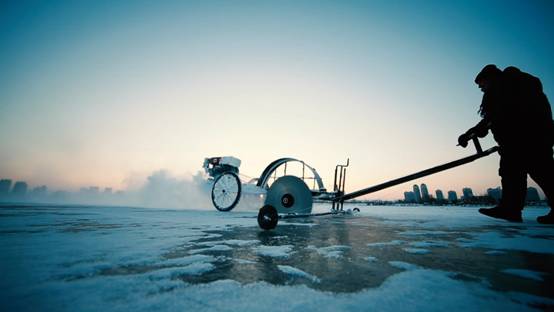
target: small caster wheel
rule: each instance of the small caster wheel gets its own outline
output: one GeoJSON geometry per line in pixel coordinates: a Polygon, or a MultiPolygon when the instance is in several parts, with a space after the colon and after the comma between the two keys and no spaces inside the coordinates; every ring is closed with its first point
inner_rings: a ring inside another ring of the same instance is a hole
{"type": "Polygon", "coordinates": [[[276,208],[270,205],[265,205],[259,210],[258,219],[257,217],[259,227],[265,230],[269,230],[274,229],[277,225],[279,216],[278,215],[276,208]]]}

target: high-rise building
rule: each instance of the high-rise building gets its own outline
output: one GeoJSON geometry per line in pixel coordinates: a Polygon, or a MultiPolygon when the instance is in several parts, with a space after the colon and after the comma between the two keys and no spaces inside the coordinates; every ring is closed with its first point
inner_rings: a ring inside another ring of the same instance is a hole
{"type": "Polygon", "coordinates": [[[38,197],[39,196],[43,196],[47,194],[47,188],[44,184],[43,186],[41,186],[33,188],[31,192],[32,196],[38,197]]]}
{"type": "Polygon", "coordinates": [[[502,189],[499,187],[495,188],[491,188],[487,189],[487,195],[492,198],[497,202],[498,202],[501,200],[502,196],[502,189]]]}
{"type": "Polygon", "coordinates": [[[428,202],[430,199],[429,193],[427,187],[425,183],[421,184],[421,187],[422,199],[424,202],[428,202]]]}
{"type": "Polygon", "coordinates": [[[540,201],[539,193],[538,192],[536,188],[532,187],[528,187],[526,195],[526,201],[529,202],[533,201],[535,202],[540,201]]]}
{"type": "Polygon", "coordinates": [[[414,184],[413,187],[413,192],[415,197],[415,201],[419,203],[419,201],[420,203],[422,198],[421,195],[420,190],[418,185],[414,184]]]}
{"type": "Polygon", "coordinates": [[[6,195],[10,192],[10,188],[12,183],[12,181],[8,179],[4,179],[0,180],[0,196],[5,195],[6,195]]]}
{"type": "Polygon", "coordinates": [[[456,202],[458,199],[457,194],[456,192],[451,190],[452,191],[448,191],[448,200],[451,202],[456,202]]]}
{"type": "Polygon", "coordinates": [[[411,203],[416,202],[415,194],[412,192],[404,192],[404,201],[407,202],[411,203]]]}
{"type": "Polygon", "coordinates": [[[469,199],[473,197],[474,196],[471,188],[467,187],[465,188],[463,188],[462,191],[463,195],[463,199],[469,199]]]}
{"type": "Polygon", "coordinates": [[[436,193],[436,197],[437,201],[441,202],[444,201],[444,196],[442,190],[438,189],[437,189],[435,193],[436,193]]]}
{"type": "Polygon", "coordinates": [[[26,195],[28,186],[27,187],[27,183],[23,181],[19,181],[15,183],[12,192],[12,194],[18,197],[23,197],[26,195]]]}

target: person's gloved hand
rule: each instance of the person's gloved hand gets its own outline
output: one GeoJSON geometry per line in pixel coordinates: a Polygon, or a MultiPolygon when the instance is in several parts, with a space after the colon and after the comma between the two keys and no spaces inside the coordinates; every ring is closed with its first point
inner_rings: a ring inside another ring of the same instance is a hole
{"type": "Polygon", "coordinates": [[[460,135],[458,139],[458,145],[459,145],[465,148],[466,147],[467,147],[469,139],[469,135],[466,134],[468,133],[463,133],[465,134],[460,135]]]}

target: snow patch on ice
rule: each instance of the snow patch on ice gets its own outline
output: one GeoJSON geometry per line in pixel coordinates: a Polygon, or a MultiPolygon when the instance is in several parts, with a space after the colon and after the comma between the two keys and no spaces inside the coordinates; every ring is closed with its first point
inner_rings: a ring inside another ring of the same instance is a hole
{"type": "Polygon", "coordinates": [[[418,241],[416,242],[411,242],[410,245],[417,248],[421,248],[438,247],[448,247],[448,242],[444,241],[418,241]]]}
{"type": "Polygon", "coordinates": [[[284,219],[283,225],[298,226],[303,226],[312,227],[317,225],[314,223],[307,223],[293,222],[289,222],[285,220],[284,219]]]}
{"type": "Polygon", "coordinates": [[[220,245],[225,244],[223,245],[228,245],[241,247],[255,245],[260,243],[260,241],[258,240],[246,240],[230,239],[228,240],[209,241],[205,242],[198,243],[195,245],[207,246],[211,246],[220,245]]]}
{"type": "MultiPolygon", "coordinates": [[[[359,311],[368,310],[368,307],[379,307],[379,311],[483,311],[487,310],[504,311],[520,311],[531,310],[528,306],[514,302],[508,294],[493,291],[482,283],[460,281],[451,278],[451,273],[442,271],[417,269],[398,273],[388,278],[380,287],[368,289],[356,293],[346,294],[338,294],[314,290],[304,285],[288,286],[276,286],[261,282],[243,285],[237,282],[228,280],[217,281],[209,284],[191,286],[183,289],[179,289],[177,294],[166,295],[171,298],[179,298],[187,303],[187,308],[191,310],[216,311],[225,310],[231,307],[238,311],[315,311],[359,311]],[[262,304],[258,298],[264,298],[262,304]],[[202,301],[197,300],[202,297],[202,301]]],[[[165,302],[165,295],[160,295],[150,306],[157,304],[162,308],[179,306],[173,301],[165,302]]],[[[539,297],[535,302],[544,299],[539,297]]]]}
{"type": "Polygon", "coordinates": [[[547,239],[530,237],[518,235],[509,236],[503,235],[499,232],[491,231],[493,232],[471,233],[474,239],[470,241],[464,240],[460,240],[460,246],[474,248],[476,247],[491,248],[509,250],[517,250],[537,253],[554,254],[554,245],[551,240],[547,239]]]}
{"type": "Polygon", "coordinates": [[[423,235],[427,236],[432,235],[448,235],[457,232],[451,232],[435,230],[409,230],[407,231],[403,231],[398,233],[399,235],[408,236],[419,236],[423,235]]]}
{"type": "Polygon", "coordinates": [[[399,240],[391,240],[393,241],[384,242],[380,242],[368,243],[367,246],[370,247],[381,247],[386,246],[399,245],[403,243],[405,241],[399,240]]]}
{"type": "Polygon", "coordinates": [[[367,256],[366,259],[368,262],[373,262],[377,261],[377,258],[373,256],[367,256]]]}
{"type": "Polygon", "coordinates": [[[236,262],[240,264],[254,264],[257,262],[249,260],[245,259],[232,259],[236,262]]]}
{"type": "Polygon", "coordinates": [[[419,269],[420,267],[414,264],[402,261],[390,261],[387,263],[392,266],[399,269],[406,270],[412,270],[419,269]]]}
{"type": "Polygon", "coordinates": [[[312,250],[314,250],[320,255],[327,258],[333,258],[337,259],[342,257],[344,252],[347,250],[351,249],[351,246],[343,245],[335,245],[324,247],[322,247],[318,248],[312,245],[311,245],[306,248],[312,250]]]}
{"type": "Polygon", "coordinates": [[[291,266],[285,265],[278,265],[278,269],[284,273],[289,275],[308,279],[315,283],[320,283],[320,279],[315,276],[305,272],[301,270],[291,266]]]}
{"type": "Polygon", "coordinates": [[[426,249],[420,248],[403,248],[403,250],[409,253],[416,254],[421,254],[419,255],[426,254],[430,253],[430,251],[426,249]]]}
{"type": "Polygon", "coordinates": [[[490,251],[486,251],[485,254],[490,255],[499,255],[506,254],[506,252],[501,250],[488,250],[490,251]]]}
{"type": "Polygon", "coordinates": [[[150,279],[156,280],[170,278],[170,279],[175,278],[179,276],[186,275],[194,275],[192,276],[201,275],[207,272],[211,271],[215,269],[214,265],[210,263],[198,262],[200,263],[195,263],[182,267],[175,267],[165,268],[149,272],[147,275],[150,279]]]}
{"type": "Polygon", "coordinates": [[[506,269],[501,271],[502,272],[508,274],[514,275],[520,277],[534,280],[539,281],[543,281],[543,276],[548,275],[547,273],[528,270],[522,269],[506,269]]]}
{"type": "Polygon", "coordinates": [[[189,251],[189,254],[195,254],[204,252],[217,251],[229,251],[234,249],[226,245],[214,245],[214,246],[206,248],[198,249],[189,251]]]}
{"type": "Polygon", "coordinates": [[[290,255],[294,253],[292,250],[293,249],[293,245],[287,245],[273,246],[261,245],[253,248],[253,251],[257,254],[261,256],[273,257],[278,258],[286,258],[290,257],[290,255]]]}
{"type": "Polygon", "coordinates": [[[232,240],[227,240],[223,242],[225,244],[235,246],[239,246],[239,247],[255,245],[260,243],[260,241],[258,240],[246,240],[230,239],[232,240]]]}
{"type": "Polygon", "coordinates": [[[213,262],[217,260],[213,256],[205,255],[193,255],[191,256],[186,256],[184,257],[167,259],[160,262],[159,263],[160,265],[169,266],[182,266],[191,264],[197,262],[213,262]]]}

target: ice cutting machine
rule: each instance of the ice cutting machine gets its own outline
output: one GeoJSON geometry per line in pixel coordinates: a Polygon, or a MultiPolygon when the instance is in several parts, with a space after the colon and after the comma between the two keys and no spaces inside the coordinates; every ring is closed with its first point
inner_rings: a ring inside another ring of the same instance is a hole
{"type": "MultiPolygon", "coordinates": [[[[332,208],[330,212],[317,214],[303,213],[286,213],[287,206],[291,202],[297,201],[300,186],[296,183],[283,183],[288,187],[280,187],[274,190],[271,201],[266,200],[265,204],[259,211],[257,220],[259,225],[262,229],[269,230],[276,227],[279,219],[297,218],[323,215],[344,213],[343,207],[344,201],[372,193],[400,184],[443,171],[469,163],[498,151],[498,147],[495,146],[486,150],[482,149],[477,136],[471,138],[476,150],[475,154],[453,161],[398,178],[379,184],[349,193],[344,192],[345,188],[346,170],[349,164],[349,160],[345,165],[337,165],[335,169],[334,186],[334,191],[330,193],[324,192],[320,198],[322,200],[327,200],[332,202],[332,208]]],[[[305,194],[299,196],[307,196],[305,194]]]]}
{"type": "Polygon", "coordinates": [[[221,211],[230,211],[238,204],[242,195],[247,194],[259,195],[264,197],[264,204],[275,207],[278,213],[289,214],[310,214],[314,199],[329,200],[337,196],[337,192],[327,192],[320,176],[315,169],[301,160],[290,158],[281,158],[274,161],[265,168],[259,178],[250,178],[239,173],[239,168],[241,163],[239,159],[231,156],[205,158],[203,167],[209,177],[208,181],[212,183],[211,197],[214,207],[221,211]],[[290,169],[287,173],[287,166],[293,162],[301,165],[301,174],[291,176],[290,169]],[[283,168],[281,177],[277,175],[278,168],[283,168]],[[248,182],[242,183],[240,177],[249,178],[248,182]]]}

